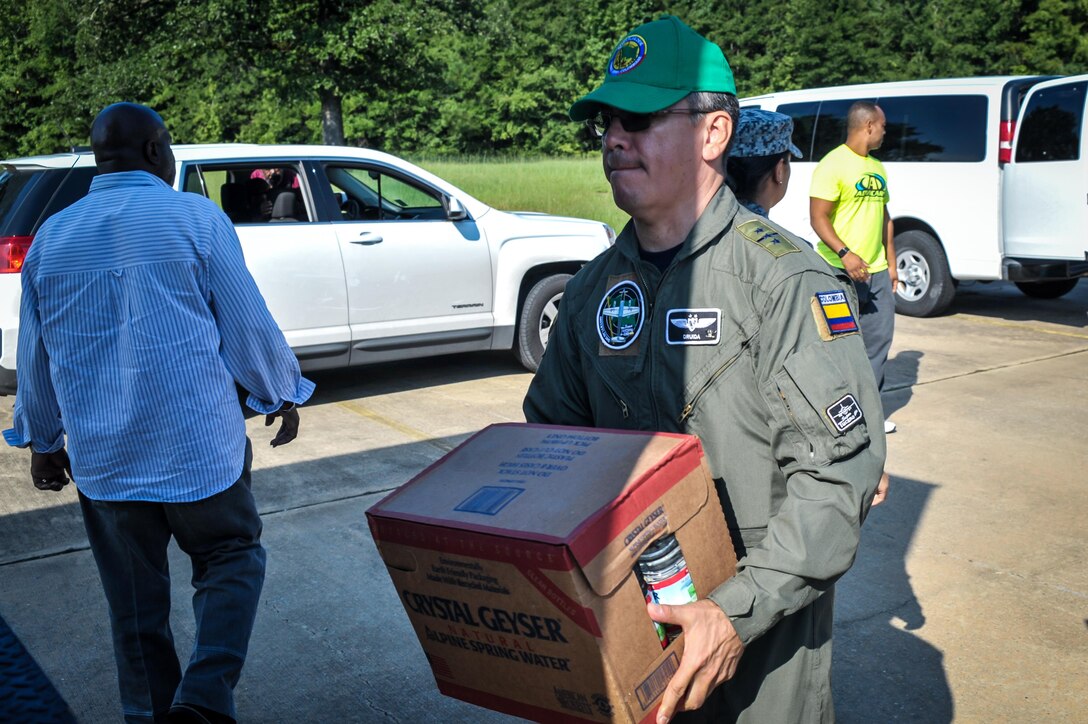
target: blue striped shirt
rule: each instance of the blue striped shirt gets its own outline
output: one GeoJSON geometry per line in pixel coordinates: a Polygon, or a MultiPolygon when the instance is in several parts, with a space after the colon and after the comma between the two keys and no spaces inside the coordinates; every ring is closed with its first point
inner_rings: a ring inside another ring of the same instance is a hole
{"type": "Polygon", "coordinates": [[[49,453],[67,444],[75,484],[89,499],[121,501],[192,502],[222,492],[238,479],[243,464],[245,427],[234,381],[251,392],[246,404],[260,413],[274,412],[285,402],[303,403],[315,387],[305,378],[247,268],[237,236],[228,217],[208,198],[176,191],[151,173],[135,171],[96,176],[86,197],[47,220],[37,235],[23,263],[14,427],[3,432],[7,443],[49,453]]]}

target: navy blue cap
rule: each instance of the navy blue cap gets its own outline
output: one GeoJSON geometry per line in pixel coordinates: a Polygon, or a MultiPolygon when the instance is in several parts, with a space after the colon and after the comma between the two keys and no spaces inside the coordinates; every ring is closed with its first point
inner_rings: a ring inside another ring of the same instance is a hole
{"type": "Polygon", "coordinates": [[[731,157],[740,158],[747,157],[770,156],[788,151],[795,157],[799,159],[803,158],[801,151],[792,143],[793,119],[781,113],[754,108],[741,108],[736,140],[730,153],[731,157]]]}

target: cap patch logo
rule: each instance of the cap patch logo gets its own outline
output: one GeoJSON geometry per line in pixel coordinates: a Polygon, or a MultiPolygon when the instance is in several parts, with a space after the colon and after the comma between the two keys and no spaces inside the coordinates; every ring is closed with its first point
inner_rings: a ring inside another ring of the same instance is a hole
{"type": "Polygon", "coordinates": [[[630,35],[621,42],[614,52],[608,64],[608,73],[614,76],[623,74],[635,68],[645,58],[647,46],[645,41],[640,35],[630,35]]]}
{"type": "Polygon", "coordinates": [[[641,290],[634,282],[625,280],[616,284],[609,289],[601,300],[597,315],[597,326],[600,340],[605,347],[612,350],[622,350],[630,346],[637,338],[643,325],[645,304],[641,290]]]}

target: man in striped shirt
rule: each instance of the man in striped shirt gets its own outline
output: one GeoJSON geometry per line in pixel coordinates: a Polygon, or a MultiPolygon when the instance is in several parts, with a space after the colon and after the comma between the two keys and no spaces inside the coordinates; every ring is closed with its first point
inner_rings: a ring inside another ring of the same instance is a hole
{"type": "Polygon", "coordinates": [[[32,448],[32,477],[37,488],[59,490],[72,475],[109,607],[125,722],[234,722],[233,692],[244,662],[264,577],[265,553],[260,543],[261,523],[250,489],[251,452],[235,382],[250,392],[246,405],[282,424],[271,445],[290,443],[298,430],[297,406],[313,392],[248,271],[231,221],[210,199],[172,189],[175,167],[170,136],[158,114],[143,106],[121,102],[103,109],[90,128],[98,172],[86,197],[44,223],[25,259],[22,282],[17,395],[13,428],[3,433],[10,445],[32,448]],[[172,535],[192,560],[196,630],[193,653],[183,673],[175,653],[169,622],[170,590],[166,548],[172,535]]]}

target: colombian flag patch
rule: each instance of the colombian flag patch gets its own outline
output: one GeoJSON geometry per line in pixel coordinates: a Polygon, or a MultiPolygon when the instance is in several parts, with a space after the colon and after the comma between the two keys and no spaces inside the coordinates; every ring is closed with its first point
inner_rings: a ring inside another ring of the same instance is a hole
{"type": "Polygon", "coordinates": [[[828,333],[832,336],[857,332],[859,328],[847,302],[846,294],[842,291],[831,291],[827,292],[816,292],[814,310],[818,306],[828,333]]]}

